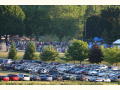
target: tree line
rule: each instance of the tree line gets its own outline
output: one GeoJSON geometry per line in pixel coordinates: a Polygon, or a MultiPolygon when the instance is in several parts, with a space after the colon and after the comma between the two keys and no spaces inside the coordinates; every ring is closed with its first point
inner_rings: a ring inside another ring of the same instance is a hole
{"type": "Polygon", "coordinates": [[[111,5],[112,6],[88,5],[89,6],[84,5],[80,6],[81,5],[68,5],[58,6],[50,5],[52,6],[44,5],[38,6],[37,4],[36,6],[32,5],[27,6],[25,5],[19,6],[17,5],[13,6],[5,5],[1,5],[0,8],[0,37],[5,35],[6,41],[9,34],[11,36],[17,35],[21,36],[34,37],[39,40],[40,36],[50,35],[53,36],[57,36],[59,40],[61,40],[65,39],[70,40],[74,38],[79,39],[90,39],[96,36],[102,37],[105,38],[106,41],[112,41],[120,37],[118,33],[120,29],[119,16],[120,18],[120,7],[111,5]]]}
{"type": "MultiPolygon", "coordinates": [[[[84,61],[92,63],[95,63],[100,64],[102,62],[103,64],[103,61],[108,63],[109,64],[115,64],[117,65],[120,61],[120,49],[116,47],[112,48],[104,48],[97,46],[99,45],[94,44],[92,48],[90,49],[89,50],[87,42],[81,41],[83,40],[77,40],[75,39],[71,41],[71,45],[68,48],[68,49],[65,54],[61,59],[64,61],[73,61],[75,64],[77,60],[78,62],[79,60],[80,64],[84,61]]],[[[56,61],[60,62],[60,59],[59,54],[56,49],[52,46],[45,46],[43,50],[43,52],[39,53],[39,59],[43,61],[53,61],[51,62],[58,60],[56,61]]],[[[22,59],[27,60],[36,60],[36,53],[35,55],[36,50],[35,43],[33,42],[29,42],[26,49],[22,59]]],[[[14,43],[13,41],[9,50],[8,57],[10,59],[16,60],[17,58],[17,52],[16,47],[14,43]]]]}

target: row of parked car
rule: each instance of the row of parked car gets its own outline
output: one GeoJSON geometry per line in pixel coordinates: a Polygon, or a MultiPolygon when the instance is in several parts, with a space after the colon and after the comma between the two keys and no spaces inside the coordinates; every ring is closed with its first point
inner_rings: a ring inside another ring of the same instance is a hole
{"type": "Polygon", "coordinates": [[[40,76],[36,75],[32,75],[22,74],[7,74],[9,75],[1,76],[0,77],[0,81],[52,81],[53,79],[51,76],[47,75],[38,75],[40,76]]]}
{"type": "MultiPolygon", "coordinates": [[[[74,64],[66,63],[66,64],[54,62],[48,63],[38,60],[22,60],[16,61],[8,60],[8,62],[6,61],[5,63],[1,61],[0,66],[2,70],[8,70],[24,72],[28,72],[30,74],[28,75],[20,75],[22,74],[14,75],[19,77],[19,80],[29,80],[39,81],[46,80],[44,81],[61,80],[75,80],[86,81],[101,82],[105,82],[120,81],[120,69],[117,67],[104,65],[92,64],[74,64]],[[22,79],[21,78],[22,76],[22,79]]],[[[9,77],[9,75],[8,75],[4,77],[9,77]]],[[[1,76],[1,78],[3,77],[5,76],[1,76]]],[[[8,80],[12,80],[11,78],[8,80]]]]}

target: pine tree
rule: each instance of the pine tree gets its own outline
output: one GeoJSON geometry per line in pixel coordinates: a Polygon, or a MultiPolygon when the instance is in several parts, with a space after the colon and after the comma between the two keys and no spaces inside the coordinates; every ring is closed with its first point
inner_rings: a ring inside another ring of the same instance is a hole
{"type": "Polygon", "coordinates": [[[16,59],[17,53],[16,47],[14,42],[12,42],[11,45],[10,50],[9,48],[8,59],[16,59]]]}
{"type": "Polygon", "coordinates": [[[25,53],[23,59],[30,60],[36,59],[35,58],[35,54],[36,48],[34,43],[33,42],[29,42],[26,48],[25,53]]]}

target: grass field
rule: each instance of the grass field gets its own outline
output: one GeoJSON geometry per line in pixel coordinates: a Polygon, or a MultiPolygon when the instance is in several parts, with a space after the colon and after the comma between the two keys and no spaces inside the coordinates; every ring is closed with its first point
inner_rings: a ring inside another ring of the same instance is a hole
{"type": "MultiPolygon", "coordinates": [[[[23,58],[24,52],[23,51],[19,51],[18,53],[17,51],[17,58],[18,60],[23,58]]],[[[8,54],[8,52],[2,52],[1,50],[0,54],[0,58],[7,58],[8,54]]],[[[37,52],[35,53],[38,58],[39,56],[39,52],[37,52]]]]}
{"type": "MultiPolygon", "coordinates": [[[[59,55],[57,59],[58,60],[53,61],[55,62],[66,63],[74,63],[74,61],[73,60],[69,60],[68,62],[68,60],[64,60],[63,57],[65,57],[65,54],[63,53],[59,53],[59,55]]],[[[18,53],[17,51],[17,60],[21,60],[23,58],[24,52],[23,51],[19,51],[18,53]]],[[[8,52],[4,52],[0,51],[0,58],[7,58],[8,54],[8,52]]],[[[36,60],[40,60],[39,55],[41,53],[37,52],[35,53],[36,57],[36,60]]],[[[86,60],[85,60],[81,63],[83,64],[88,64],[90,63],[86,60]]],[[[104,61],[102,61],[101,64],[105,64],[109,65],[110,64],[104,61]]],[[[79,61],[75,61],[75,63],[80,63],[79,61]]],[[[120,66],[120,63],[117,63],[117,66],[120,66]]],[[[51,61],[46,61],[49,62],[53,62],[51,61]]],[[[115,65],[116,65],[116,64],[115,63],[115,65]]]]}
{"type": "MultiPolygon", "coordinates": [[[[56,61],[55,59],[55,62],[65,63],[69,62],[70,63],[74,63],[74,61],[69,61],[63,60],[60,58],[65,56],[64,53],[59,53],[59,55],[56,61]]],[[[23,58],[24,52],[23,51],[19,51],[18,53],[17,51],[17,60],[21,60],[23,58]]],[[[0,52],[0,58],[7,58],[8,54],[8,52],[0,52]]],[[[36,57],[36,60],[41,60],[39,58],[39,54],[41,53],[37,52],[35,53],[36,57]]],[[[81,63],[78,61],[76,61],[76,63],[81,63]]],[[[49,61],[47,62],[51,62],[53,61],[49,61]]]]}
{"type": "Polygon", "coordinates": [[[80,81],[2,81],[1,80],[0,85],[119,85],[119,83],[114,83],[100,82],[94,82],[80,81]]]}

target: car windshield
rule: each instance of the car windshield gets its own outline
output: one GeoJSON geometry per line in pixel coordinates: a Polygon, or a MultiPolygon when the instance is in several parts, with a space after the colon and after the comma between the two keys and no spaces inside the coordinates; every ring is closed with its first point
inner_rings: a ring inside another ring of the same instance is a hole
{"type": "Polygon", "coordinates": [[[24,77],[29,77],[29,75],[24,75],[24,77]]]}

